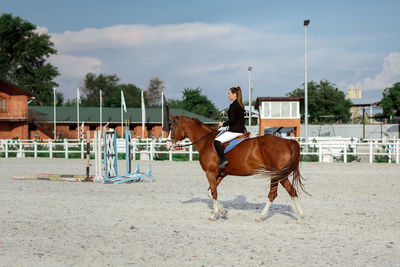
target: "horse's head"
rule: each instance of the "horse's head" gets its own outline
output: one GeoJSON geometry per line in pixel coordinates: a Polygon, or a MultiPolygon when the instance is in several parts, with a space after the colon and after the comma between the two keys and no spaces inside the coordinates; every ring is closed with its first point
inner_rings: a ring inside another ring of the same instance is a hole
{"type": "Polygon", "coordinates": [[[168,150],[173,150],[175,146],[176,143],[186,138],[186,134],[185,130],[183,126],[185,120],[184,113],[182,113],[180,117],[174,117],[174,116],[170,114],[171,120],[172,118],[172,124],[170,130],[169,136],[169,140],[167,142],[167,146],[168,150]]]}

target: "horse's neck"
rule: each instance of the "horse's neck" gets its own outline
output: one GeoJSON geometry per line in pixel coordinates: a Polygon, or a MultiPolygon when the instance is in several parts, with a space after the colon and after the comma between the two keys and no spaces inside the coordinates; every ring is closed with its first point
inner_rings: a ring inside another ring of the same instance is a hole
{"type": "MultiPolygon", "coordinates": [[[[212,131],[205,126],[203,126],[199,125],[194,122],[191,121],[186,130],[188,137],[191,141],[192,143],[197,141],[199,140],[211,132],[212,131]]],[[[203,146],[204,146],[205,142],[208,138],[204,138],[204,139],[194,145],[197,151],[200,151],[203,146]]]]}

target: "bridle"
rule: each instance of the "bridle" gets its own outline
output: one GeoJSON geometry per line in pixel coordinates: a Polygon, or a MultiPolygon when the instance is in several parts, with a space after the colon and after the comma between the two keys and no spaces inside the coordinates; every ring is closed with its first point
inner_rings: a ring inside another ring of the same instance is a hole
{"type": "MultiPolygon", "coordinates": [[[[175,142],[172,140],[166,140],[172,142],[172,146],[175,148],[180,148],[193,145],[199,142],[205,138],[209,136],[218,130],[220,127],[218,126],[213,130],[202,137],[194,142],[188,144],[180,145],[175,145],[175,142]]],[[[178,128],[180,117],[178,117],[176,121],[176,125],[175,126],[172,130],[171,136],[172,138],[175,134],[176,129],[178,128]]],[[[184,137],[179,131],[180,139],[184,139],[184,137]]]]}
{"type": "MultiPolygon", "coordinates": [[[[173,129],[171,135],[172,138],[175,134],[176,129],[178,128],[180,117],[178,117],[176,121],[176,125],[173,129]]],[[[180,132],[178,132],[180,136],[181,140],[182,139],[184,138],[180,132]]],[[[170,141],[174,143],[176,143],[172,140],[168,140],[170,141]]]]}

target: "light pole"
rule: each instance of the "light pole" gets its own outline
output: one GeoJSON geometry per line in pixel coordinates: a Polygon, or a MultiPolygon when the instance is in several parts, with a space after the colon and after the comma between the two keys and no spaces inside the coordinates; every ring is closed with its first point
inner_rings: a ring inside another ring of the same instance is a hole
{"type": "Polygon", "coordinates": [[[53,136],[54,140],[57,138],[56,133],[56,89],[54,86],[53,91],[53,103],[54,107],[53,112],[54,120],[53,125],[54,131],[53,136]]]}
{"type": "Polygon", "coordinates": [[[79,102],[77,102],[77,137],[78,141],[80,138],[79,123],[80,114],[79,113],[79,102]]]}
{"type": "Polygon", "coordinates": [[[99,99],[100,104],[99,102],[100,106],[100,136],[102,136],[102,109],[103,103],[102,94],[102,90],[99,91],[99,95],[100,101],[99,99]]]}
{"type": "MultiPolygon", "coordinates": [[[[305,83],[305,142],[307,143],[308,141],[308,83],[307,56],[307,31],[310,20],[304,20],[304,30],[305,50],[305,57],[304,61],[305,65],[305,71],[304,75],[305,83]]],[[[306,146],[307,149],[307,144],[306,146]]]]}
{"type": "Polygon", "coordinates": [[[248,112],[249,120],[249,131],[251,131],[251,111],[252,113],[251,109],[252,103],[251,82],[251,73],[252,67],[250,66],[248,67],[249,79],[249,114],[248,112]]]}

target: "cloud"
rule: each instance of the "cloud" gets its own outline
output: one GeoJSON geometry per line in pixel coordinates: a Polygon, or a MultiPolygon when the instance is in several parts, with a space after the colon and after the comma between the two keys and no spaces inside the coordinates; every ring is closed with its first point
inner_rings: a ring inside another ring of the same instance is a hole
{"type": "MultiPolygon", "coordinates": [[[[62,76],[75,77],[77,85],[87,72],[103,72],[109,74],[116,74],[125,83],[133,83],[145,90],[149,79],[157,75],[167,84],[167,93],[176,97],[183,88],[192,87],[202,87],[204,93],[216,98],[221,94],[225,97],[227,88],[234,84],[247,84],[247,67],[252,64],[255,78],[258,72],[293,72],[293,64],[278,64],[279,61],[288,62],[296,57],[288,53],[278,52],[285,48],[293,51],[293,43],[301,43],[301,38],[295,35],[262,33],[238,25],[227,24],[183,23],[183,24],[153,26],[145,25],[119,25],[97,29],[90,28],[75,32],[69,31],[62,33],[52,33],[51,36],[59,55],[51,58],[51,62],[60,69],[62,76]],[[281,66],[278,71],[277,65],[281,66]]],[[[69,88],[63,87],[63,77],[59,77],[58,81],[63,92],[69,97],[73,91],[69,88]]],[[[73,82],[69,78],[69,85],[73,82]]]]}
{"type": "Polygon", "coordinates": [[[372,78],[368,77],[361,82],[362,86],[361,88],[365,90],[371,90],[384,89],[392,86],[396,82],[400,81],[400,52],[393,52],[384,58],[381,72],[372,78]]]}
{"type": "Polygon", "coordinates": [[[182,24],[153,26],[145,25],[119,25],[97,29],[91,28],[84,29],[78,32],[67,31],[60,34],[59,33],[53,34],[53,40],[58,48],[64,51],[71,51],[77,49],[94,48],[98,49],[105,48],[137,47],[138,46],[149,45],[153,46],[159,44],[166,45],[166,44],[186,42],[187,43],[215,38],[220,38],[225,35],[230,33],[238,27],[228,24],[214,25],[210,25],[199,23],[186,23],[182,24]]]}
{"type": "Polygon", "coordinates": [[[101,69],[101,60],[96,58],[88,57],[82,57],[67,55],[59,54],[61,55],[55,55],[48,60],[54,65],[58,67],[61,76],[72,77],[81,77],[88,72],[99,73],[101,69]]]}
{"type": "MultiPolygon", "coordinates": [[[[74,96],[74,89],[83,79],[87,72],[115,74],[125,83],[132,83],[145,90],[150,79],[157,76],[166,83],[166,97],[178,97],[183,89],[201,87],[204,93],[220,107],[227,105],[226,90],[234,85],[239,85],[246,90],[248,83],[248,66],[253,66],[252,77],[254,84],[254,96],[282,96],[302,85],[304,81],[304,37],[301,30],[298,34],[278,33],[253,29],[233,24],[182,23],[178,24],[152,26],[148,25],[117,25],[98,29],[88,28],[78,31],[68,31],[61,33],[50,33],[59,55],[52,57],[51,62],[58,67],[62,75],[57,80],[66,98],[74,96]]],[[[338,84],[347,84],[349,80],[354,79],[356,73],[378,57],[378,55],[347,49],[348,44],[352,44],[354,40],[349,39],[337,41],[310,38],[309,43],[309,80],[327,79],[338,84]]],[[[248,99],[248,94],[244,94],[244,99],[248,99]]]]}
{"type": "Polygon", "coordinates": [[[36,30],[34,31],[40,34],[47,34],[48,32],[48,28],[44,27],[37,26],[36,30]]]}

